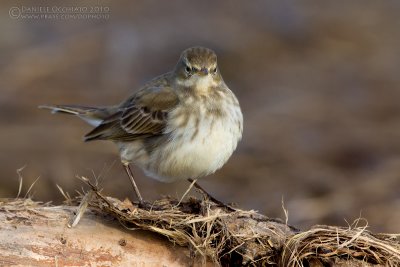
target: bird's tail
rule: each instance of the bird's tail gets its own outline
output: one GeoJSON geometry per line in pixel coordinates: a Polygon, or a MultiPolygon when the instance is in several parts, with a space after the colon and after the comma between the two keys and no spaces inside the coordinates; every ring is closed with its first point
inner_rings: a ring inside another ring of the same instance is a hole
{"type": "Polygon", "coordinates": [[[88,123],[95,127],[99,125],[103,120],[111,115],[115,109],[114,107],[91,107],[75,105],[40,105],[39,108],[51,110],[52,113],[62,113],[75,115],[79,117],[88,123]]]}

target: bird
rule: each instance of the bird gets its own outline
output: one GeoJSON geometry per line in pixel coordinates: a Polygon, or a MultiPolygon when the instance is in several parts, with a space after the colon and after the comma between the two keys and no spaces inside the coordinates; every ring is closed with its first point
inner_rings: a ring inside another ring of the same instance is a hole
{"type": "Polygon", "coordinates": [[[186,49],[182,52],[173,70],[152,79],[130,95],[127,99],[116,105],[97,107],[74,105],[42,105],[38,108],[50,109],[54,113],[63,113],[75,115],[95,127],[84,136],[84,141],[109,140],[115,143],[119,150],[121,162],[130,180],[139,202],[144,203],[130,167],[131,163],[141,168],[146,175],[162,182],[172,182],[185,179],[196,184],[197,179],[211,174],[218,170],[226,163],[233,153],[242,137],[243,129],[243,116],[238,99],[225,83],[218,67],[216,53],[211,49],[197,46],[186,49]]]}

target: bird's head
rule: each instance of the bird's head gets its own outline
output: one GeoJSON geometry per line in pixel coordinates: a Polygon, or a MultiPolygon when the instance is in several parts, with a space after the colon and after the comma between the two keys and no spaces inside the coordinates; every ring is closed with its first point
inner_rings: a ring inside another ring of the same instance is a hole
{"type": "Polygon", "coordinates": [[[218,69],[217,61],[217,57],[214,51],[210,49],[202,47],[193,47],[187,49],[183,51],[174,71],[178,83],[185,86],[200,90],[216,86],[222,81],[222,79],[218,69]]]}

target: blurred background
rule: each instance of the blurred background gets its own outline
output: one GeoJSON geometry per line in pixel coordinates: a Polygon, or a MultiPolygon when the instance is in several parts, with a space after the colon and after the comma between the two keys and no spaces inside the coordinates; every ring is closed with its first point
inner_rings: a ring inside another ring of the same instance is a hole
{"type": "MultiPolygon", "coordinates": [[[[201,185],[221,201],[237,203],[240,208],[257,210],[271,217],[284,217],[282,202],[289,213],[289,223],[305,229],[315,224],[335,224],[345,226],[360,217],[367,218],[371,230],[400,233],[400,1],[258,1],[198,1],[190,3],[183,1],[25,1],[1,1],[0,9],[0,197],[16,197],[18,190],[18,177],[16,170],[23,166],[23,195],[35,179],[41,177],[32,190],[35,200],[60,202],[64,199],[56,187],[56,183],[72,195],[83,186],[75,175],[90,177],[102,175],[104,193],[121,198],[135,196],[120,164],[116,147],[108,142],[82,143],[82,137],[91,127],[73,116],[51,115],[48,111],[36,109],[39,104],[72,104],[105,105],[118,103],[151,78],[172,69],[183,49],[196,45],[206,46],[217,51],[221,71],[226,82],[239,99],[244,115],[244,136],[237,150],[227,164],[215,174],[199,181],[201,185]],[[78,7],[80,17],[69,17],[68,7],[78,7]],[[30,17],[44,13],[47,17],[30,17]]],[[[134,168],[139,186],[146,199],[153,200],[162,195],[181,196],[187,188],[188,182],[163,184],[144,176],[138,168],[134,168]]]]}

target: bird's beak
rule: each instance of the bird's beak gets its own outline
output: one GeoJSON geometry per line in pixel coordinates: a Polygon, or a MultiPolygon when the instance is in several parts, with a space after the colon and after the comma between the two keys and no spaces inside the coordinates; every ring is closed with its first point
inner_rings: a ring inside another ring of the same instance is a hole
{"type": "Polygon", "coordinates": [[[200,74],[206,76],[204,75],[208,75],[208,69],[207,68],[203,68],[200,70],[200,74]]]}

